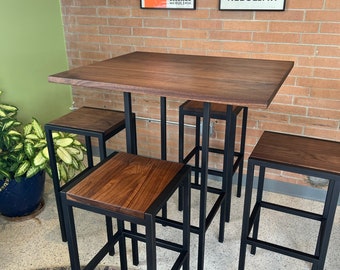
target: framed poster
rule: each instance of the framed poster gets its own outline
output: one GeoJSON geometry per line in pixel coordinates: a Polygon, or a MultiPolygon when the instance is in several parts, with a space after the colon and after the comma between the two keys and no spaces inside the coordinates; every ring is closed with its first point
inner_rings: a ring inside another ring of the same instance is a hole
{"type": "Polygon", "coordinates": [[[254,10],[273,11],[283,11],[285,8],[285,1],[287,0],[220,0],[219,9],[222,10],[254,10]]]}
{"type": "Polygon", "coordinates": [[[161,9],[195,9],[195,0],[141,0],[141,8],[161,9]]]}

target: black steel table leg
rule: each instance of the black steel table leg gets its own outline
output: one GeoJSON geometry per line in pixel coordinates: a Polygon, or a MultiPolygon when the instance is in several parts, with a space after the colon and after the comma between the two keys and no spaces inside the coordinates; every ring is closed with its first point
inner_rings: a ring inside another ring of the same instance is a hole
{"type": "Polygon", "coordinates": [[[239,261],[239,265],[238,269],[241,270],[245,269],[245,264],[246,250],[247,244],[246,240],[248,236],[249,232],[249,219],[251,203],[252,192],[254,175],[254,165],[251,160],[248,160],[248,166],[247,173],[246,186],[244,204],[243,220],[242,225],[241,237],[240,254],[239,261]]]}
{"type": "MultiPolygon", "coordinates": [[[[136,132],[134,118],[132,111],[131,95],[132,94],[128,92],[124,92],[124,110],[125,114],[126,132],[126,137],[127,151],[128,153],[137,154],[137,149],[136,132]]],[[[139,262],[138,245],[138,241],[134,239],[132,239],[133,264],[138,266],[139,262]]],[[[131,229],[135,234],[137,231],[137,225],[132,223],[131,224],[131,229]]]]}
{"type": "MultiPolygon", "coordinates": [[[[160,100],[160,109],[161,129],[161,159],[163,160],[167,160],[167,126],[166,117],[167,119],[166,110],[166,97],[161,97],[160,100]]],[[[167,217],[167,206],[166,203],[162,209],[162,217],[165,218],[167,217]]]]}
{"type": "Polygon", "coordinates": [[[204,102],[203,120],[202,131],[202,164],[201,179],[200,202],[199,227],[199,236],[198,259],[198,265],[197,269],[201,270],[204,269],[204,262],[205,244],[206,222],[206,213],[207,213],[206,209],[207,193],[208,171],[209,140],[210,126],[210,114],[211,104],[207,102],[204,102]]]}
{"type": "Polygon", "coordinates": [[[223,173],[222,181],[225,181],[227,187],[226,190],[226,204],[225,202],[226,210],[226,222],[229,222],[230,218],[230,210],[232,190],[233,167],[234,159],[235,142],[236,124],[236,116],[233,112],[233,108],[230,104],[227,107],[227,113],[226,128],[225,135],[226,133],[225,142],[227,151],[227,155],[224,156],[223,173]]]}

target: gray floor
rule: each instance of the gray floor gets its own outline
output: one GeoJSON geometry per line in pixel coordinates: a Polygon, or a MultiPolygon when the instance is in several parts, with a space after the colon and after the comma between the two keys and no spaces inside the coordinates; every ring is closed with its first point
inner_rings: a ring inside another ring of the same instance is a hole
{"type": "MultiPolygon", "coordinates": [[[[10,221],[0,216],[0,269],[5,270],[36,269],[54,267],[69,266],[67,244],[61,241],[51,180],[47,179],[45,191],[45,208],[39,215],[32,219],[19,222],[10,221]]],[[[243,206],[243,198],[232,197],[232,212],[231,221],[226,224],[224,243],[219,243],[217,239],[218,227],[217,217],[206,234],[206,245],[205,268],[209,270],[230,269],[237,269],[239,250],[239,244],[243,206]]],[[[284,244],[290,247],[312,252],[315,243],[318,224],[319,223],[268,211],[263,212],[260,235],[265,239],[269,238],[276,243],[284,244]]],[[[77,226],[81,259],[84,264],[92,256],[94,251],[105,241],[105,225],[102,217],[78,210],[76,214],[77,226]]],[[[299,269],[310,269],[310,264],[305,262],[259,249],[254,257],[248,251],[246,261],[246,269],[288,269],[292,270],[299,269]]],[[[329,247],[325,269],[333,270],[340,269],[340,259],[339,255],[340,247],[340,214],[338,210],[333,228],[332,237],[329,247]]],[[[299,207],[311,211],[321,212],[322,204],[318,202],[266,192],[265,195],[268,200],[295,207],[299,207]]],[[[159,269],[170,269],[170,263],[173,257],[173,253],[159,249],[158,260],[159,269]]],[[[192,234],[191,243],[191,269],[196,269],[197,248],[197,236],[192,234]]],[[[181,237],[179,233],[164,227],[159,227],[159,233],[165,237],[170,235],[171,239],[181,237]]],[[[119,259],[115,257],[105,257],[101,264],[111,266],[115,269],[119,269],[118,265],[119,259]]],[[[198,196],[193,192],[193,224],[197,219],[198,196]]],[[[131,265],[129,269],[146,269],[142,243],[141,245],[140,264],[137,268],[131,265]]],[[[176,208],[176,197],[169,203],[169,212],[175,216],[178,214],[176,208]]]]}

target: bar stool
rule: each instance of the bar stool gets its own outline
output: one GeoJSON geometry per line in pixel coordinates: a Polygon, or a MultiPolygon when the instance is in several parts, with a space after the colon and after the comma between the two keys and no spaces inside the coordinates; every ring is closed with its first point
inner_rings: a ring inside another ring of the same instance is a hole
{"type": "Polygon", "coordinates": [[[333,222],[339,196],[340,186],[340,143],[318,139],[277,133],[265,131],[253,151],[249,158],[246,185],[245,200],[241,241],[239,265],[239,270],[244,269],[245,265],[246,248],[247,244],[251,245],[251,253],[255,254],[257,247],[276,252],[312,263],[312,270],[323,269],[329,242],[333,222]],[[324,206],[323,213],[319,214],[285,206],[262,200],[265,172],[267,168],[323,178],[329,180],[328,188],[324,206]],[[316,246],[314,254],[307,253],[302,251],[290,248],[259,239],[258,235],[261,209],[265,208],[284,213],[318,221],[320,225],[316,246]],[[255,166],[259,166],[259,176],[256,202],[251,214],[250,213],[251,201],[255,166]]]}
{"type": "Polygon", "coordinates": [[[156,269],[156,245],[179,253],[172,269],[189,269],[190,231],[190,177],[191,171],[190,167],[183,164],[161,160],[121,152],[113,154],[102,162],[79,175],[65,188],[61,192],[62,204],[65,217],[66,230],[72,270],[80,269],[79,258],[73,212],[74,207],[116,218],[118,222],[117,232],[109,237],[107,242],[99,251],[88,264],[86,269],[93,269],[112,249],[115,243],[119,241],[119,248],[121,269],[127,269],[125,237],[133,238],[146,243],[146,257],[148,270],[156,269]],[[163,238],[156,238],[156,215],[180,185],[183,189],[185,194],[182,227],[182,245],[163,238]],[[145,234],[135,232],[124,227],[124,221],[145,226],[145,234]]]}
{"type": "MultiPolygon", "coordinates": [[[[87,153],[88,167],[93,167],[93,153],[91,139],[93,137],[98,139],[98,143],[100,160],[102,160],[107,156],[106,141],[121,131],[125,128],[125,117],[124,112],[112,110],[87,107],[82,107],[46,124],[45,128],[47,143],[49,150],[50,162],[53,178],[54,189],[60,225],[62,240],[66,242],[66,238],[63,214],[61,206],[60,192],[62,189],[59,179],[56,164],[52,134],[53,131],[58,131],[71,133],[83,136],[85,137],[86,147],[87,153]]],[[[133,122],[133,136],[136,137],[135,122],[135,116],[133,122]]]]}
{"type": "MultiPolygon", "coordinates": [[[[200,141],[200,123],[203,116],[203,102],[194,101],[188,100],[179,107],[179,162],[183,162],[186,164],[194,158],[194,164],[192,169],[195,173],[195,180],[191,187],[199,189],[199,173],[201,172],[200,161],[200,151],[203,149],[200,141]],[[195,130],[195,147],[184,157],[184,118],[186,115],[196,117],[195,130]]],[[[238,170],[237,198],[241,196],[244,156],[246,134],[247,116],[248,109],[245,107],[234,106],[232,112],[235,119],[243,109],[242,126],[239,151],[234,151],[233,174],[238,170]]],[[[227,196],[226,197],[226,221],[228,222],[230,218],[231,192],[232,186],[232,179],[228,179],[226,169],[224,166],[223,170],[209,169],[208,174],[222,177],[222,182],[225,183],[227,196]]],[[[236,127],[236,120],[234,120],[235,125],[230,124],[225,126],[225,142],[224,149],[220,149],[212,147],[209,147],[209,152],[223,155],[224,160],[224,164],[226,164],[228,145],[228,128],[233,129],[231,133],[235,133],[236,127]]],[[[226,121],[227,111],[227,105],[213,103],[211,106],[211,118],[226,121]]],[[[208,188],[208,191],[215,193],[220,193],[216,189],[208,188]]]]}

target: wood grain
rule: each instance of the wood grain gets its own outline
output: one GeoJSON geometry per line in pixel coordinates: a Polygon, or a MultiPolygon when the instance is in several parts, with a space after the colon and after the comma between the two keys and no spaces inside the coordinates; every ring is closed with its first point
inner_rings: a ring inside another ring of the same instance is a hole
{"type": "Polygon", "coordinates": [[[250,156],[250,158],[255,158],[260,160],[269,161],[292,166],[316,170],[319,171],[340,174],[340,143],[336,142],[312,138],[265,131],[250,156]]]}
{"type": "MultiPolygon", "coordinates": [[[[203,116],[204,104],[203,102],[190,100],[190,101],[185,102],[183,105],[183,110],[186,111],[195,112],[195,113],[203,116]]],[[[226,119],[227,105],[223,104],[213,103],[211,105],[211,109],[210,114],[212,118],[215,118],[214,115],[218,115],[224,118],[221,119],[226,119]]],[[[233,106],[233,112],[235,113],[241,110],[241,107],[235,106],[233,106]]]]}
{"type": "Polygon", "coordinates": [[[267,108],[293,67],[293,61],[284,61],[238,58],[157,53],[143,52],[134,52],[128,54],[49,76],[49,82],[68,84],[100,89],[106,89],[126,92],[150,94],[160,96],[234,105],[248,107],[267,108]]]}
{"type": "Polygon", "coordinates": [[[144,218],[144,214],[147,210],[163,191],[164,189],[181,169],[184,165],[179,163],[149,158],[121,152],[111,158],[67,192],[67,199],[98,207],[115,212],[126,214],[140,218],[144,218]]]}
{"type": "Polygon", "coordinates": [[[88,107],[82,107],[77,110],[71,112],[57,119],[51,121],[49,124],[65,127],[73,128],[81,130],[87,130],[107,134],[121,126],[125,126],[125,116],[124,112],[105,109],[94,108],[88,107]]]}

